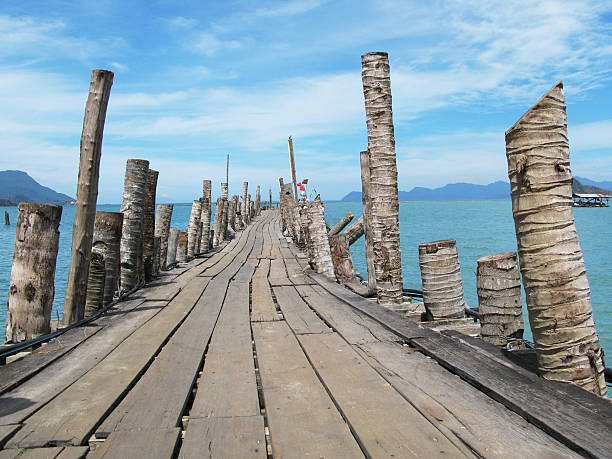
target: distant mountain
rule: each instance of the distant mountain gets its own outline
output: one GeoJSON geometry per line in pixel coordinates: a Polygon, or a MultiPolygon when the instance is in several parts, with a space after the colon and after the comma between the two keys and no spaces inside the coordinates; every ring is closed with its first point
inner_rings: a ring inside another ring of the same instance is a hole
{"type": "MultiPolygon", "coordinates": [[[[416,187],[409,191],[399,191],[399,201],[441,201],[464,200],[493,199],[510,199],[510,187],[508,182],[498,181],[487,185],[479,185],[467,183],[460,183],[448,184],[442,187],[433,189],[422,187],[416,187]]],[[[362,201],[361,192],[353,191],[344,196],[341,201],[362,201]]]]}
{"type": "Polygon", "coordinates": [[[43,186],[30,177],[26,172],[14,170],[7,170],[5,171],[0,171],[0,199],[15,204],[22,202],[29,202],[55,204],[67,204],[75,199],[61,193],[56,192],[50,188],[43,186]]]}
{"type": "Polygon", "coordinates": [[[580,177],[574,176],[574,184],[573,191],[576,193],[588,193],[607,194],[612,195],[612,181],[603,181],[599,182],[591,180],[587,178],[580,177]],[[576,191],[577,187],[576,186],[580,187],[581,191],[576,191]]]}

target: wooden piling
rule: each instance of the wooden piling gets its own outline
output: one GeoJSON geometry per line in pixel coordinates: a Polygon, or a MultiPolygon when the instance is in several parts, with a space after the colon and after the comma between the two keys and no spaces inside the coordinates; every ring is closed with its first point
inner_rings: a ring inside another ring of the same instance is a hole
{"type": "Polygon", "coordinates": [[[97,251],[94,251],[91,256],[91,260],[89,269],[84,316],[87,317],[91,316],[103,307],[103,302],[105,283],[106,270],[105,269],[105,259],[104,254],[97,251]]]}
{"type": "Polygon", "coordinates": [[[166,255],[166,260],[165,264],[166,268],[172,264],[176,262],[178,243],[180,235],[180,228],[171,227],[169,230],[168,245],[166,255]]]}
{"type": "Polygon", "coordinates": [[[102,141],[106,114],[110,92],[113,81],[113,72],[97,69],[92,71],[88,97],[86,104],[80,146],[80,156],[76,203],[73,227],[70,266],[64,304],[63,321],[64,325],[69,325],[83,318],[86,294],[97,200],[102,141]]]}
{"type": "Polygon", "coordinates": [[[202,204],[200,200],[194,200],[192,204],[191,212],[189,220],[187,232],[188,242],[186,255],[188,260],[192,259],[195,254],[197,242],[196,240],[201,216],[202,204]]]}
{"type": "Polygon", "coordinates": [[[253,217],[253,202],[251,199],[251,194],[249,193],[247,198],[248,208],[248,219],[249,223],[250,223],[253,217]]]}
{"type": "Polygon", "coordinates": [[[242,227],[245,228],[248,223],[248,200],[247,202],[248,194],[248,182],[243,182],[243,190],[241,208],[242,227]]]}
{"type": "Polygon", "coordinates": [[[368,134],[369,167],[370,175],[370,198],[372,205],[372,235],[378,303],[401,303],[403,299],[403,289],[399,226],[399,209],[395,144],[392,114],[392,104],[388,57],[387,53],[374,52],[362,55],[362,77],[364,93],[368,134]]]}
{"type": "Polygon", "coordinates": [[[332,227],[328,233],[329,238],[330,237],[334,235],[338,234],[354,219],[354,215],[352,212],[348,212],[333,228],[332,227]]]}
{"type": "Polygon", "coordinates": [[[285,218],[285,226],[288,232],[290,237],[296,238],[299,232],[299,228],[296,229],[296,226],[299,226],[299,222],[296,222],[295,217],[295,210],[296,204],[293,196],[293,192],[291,184],[284,184],[282,188],[281,194],[283,198],[282,201],[284,207],[284,211],[281,215],[285,218]]]}
{"type": "Polygon", "coordinates": [[[5,225],[9,226],[10,224],[10,219],[9,214],[5,209],[4,213],[5,221],[5,225]]]}
{"type": "Polygon", "coordinates": [[[521,274],[526,295],[526,301],[541,374],[546,379],[573,383],[602,396],[606,395],[603,354],[593,319],[589,284],[574,222],[570,163],[565,99],[562,82],[558,82],[505,133],[508,174],[510,179],[512,204],[521,274]]]}
{"type": "Polygon", "coordinates": [[[6,341],[11,342],[21,342],[50,332],[51,313],[54,296],[54,278],[59,241],[59,233],[58,229],[62,212],[62,206],[28,203],[20,203],[16,227],[16,234],[7,305],[6,328],[6,341]]]}
{"type": "Polygon", "coordinates": [[[223,200],[220,196],[216,202],[214,218],[212,228],[213,226],[212,244],[212,248],[216,248],[219,244],[220,232],[223,207],[223,200]]]}
{"type": "Polygon", "coordinates": [[[155,224],[155,213],[156,191],[158,176],[159,172],[151,169],[148,169],[147,182],[145,190],[144,212],[143,219],[143,265],[145,281],[150,282],[153,276],[155,224]]]}
{"type": "Polygon", "coordinates": [[[126,166],[125,180],[121,210],[124,215],[120,248],[121,258],[121,291],[128,291],[136,287],[142,279],[140,275],[140,266],[142,265],[144,204],[149,161],[138,159],[128,159],[126,166]]]}
{"type": "Polygon", "coordinates": [[[335,234],[329,237],[329,242],[335,274],[337,279],[340,283],[346,284],[354,282],[356,278],[350,250],[346,234],[335,234]]]}
{"type": "Polygon", "coordinates": [[[477,290],[482,339],[496,345],[506,345],[512,337],[519,339],[523,337],[524,324],[522,312],[521,283],[517,260],[517,255],[514,251],[481,257],[477,262],[477,290]]]}
{"type": "Polygon", "coordinates": [[[228,227],[234,232],[238,229],[236,223],[236,211],[238,203],[238,197],[237,195],[233,195],[231,200],[230,202],[228,218],[228,227]]]}
{"type": "Polygon", "coordinates": [[[228,231],[229,207],[229,203],[227,199],[223,199],[222,203],[223,205],[223,209],[221,223],[221,228],[220,232],[221,232],[220,242],[227,240],[229,235],[228,231]]]}
{"type": "Polygon", "coordinates": [[[369,151],[362,151],[360,154],[360,160],[362,187],[362,212],[365,240],[365,247],[366,263],[368,275],[368,287],[371,293],[376,292],[376,274],[373,237],[372,218],[372,202],[370,196],[370,158],[369,151]]]}
{"type": "Polygon", "coordinates": [[[153,276],[155,277],[159,275],[161,263],[161,236],[154,236],[154,248],[153,271],[153,276]]]}
{"type": "Polygon", "coordinates": [[[203,186],[202,209],[201,215],[202,229],[202,235],[200,243],[200,250],[203,252],[209,251],[211,242],[210,237],[211,209],[211,180],[203,180],[203,186]]]}
{"type": "Polygon", "coordinates": [[[424,303],[427,314],[429,320],[440,320],[464,317],[466,304],[464,299],[461,274],[456,243],[454,239],[423,243],[419,245],[419,262],[421,273],[424,303]]]}
{"type": "Polygon", "coordinates": [[[188,232],[180,232],[178,239],[176,255],[176,262],[187,262],[188,238],[188,232]]]}
{"type": "Polygon", "coordinates": [[[256,189],[255,201],[254,208],[255,216],[260,215],[261,211],[261,197],[260,186],[258,185],[256,189]]]}
{"type": "Polygon", "coordinates": [[[119,290],[120,268],[120,246],[122,238],[122,232],[124,216],[121,212],[111,212],[97,211],[96,216],[92,251],[100,253],[104,255],[105,269],[105,282],[103,300],[103,304],[108,304],[112,302],[115,294],[119,290]]]}
{"type": "Polygon", "coordinates": [[[160,249],[159,253],[160,261],[160,270],[166,270],[167,264],[168,242],[173,209],[173,204],[158,204],[156,207],[157,211],[155,217],[155,236],[160,238],[160,249]]]}
{"type": "MultiPolygon", "coordinates": [[[[335,280],[334,270],[331,252],[325,222],[323,205],[318,195],[308,209],[309,216],[308,230],[309,236],[312,246],[313,259],[311,260],[315,266],[318,273],[321,273],[335,280]]],[[[292,191],[289,184],[289,191],[292,191]]]]}
{"type": "Polygon", "coordinates": [[[358,240],[364,233],[364,219],[362,215],[348,228],[343,232],[347,237],[347,242],[349,246],[358,240]]]}

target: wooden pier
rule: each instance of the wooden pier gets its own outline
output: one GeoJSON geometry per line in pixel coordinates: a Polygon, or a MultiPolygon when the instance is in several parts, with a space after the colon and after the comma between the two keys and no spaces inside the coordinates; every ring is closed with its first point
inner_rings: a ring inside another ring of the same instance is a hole
{"type": "Polygon", "coordinates": [[[612,403],[574,386],[544,380],[508,359],[497,347],[456,333],[440,334],[386,309],[309,270],[305,256],[281,234],[280,211],[267,210],[218,250],[168,271],[93,322],[65,333],[27,356],[0,369],[0,458],[26,457],[191,458],[209,457],[224,458],[308,457],[317,458],[392,457],[608,457],[612,448],[612,403]]]}

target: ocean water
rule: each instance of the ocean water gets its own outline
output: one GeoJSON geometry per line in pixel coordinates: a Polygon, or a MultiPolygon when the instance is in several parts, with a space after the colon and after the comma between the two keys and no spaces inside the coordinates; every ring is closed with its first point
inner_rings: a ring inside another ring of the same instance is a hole
{"type": "MultiPolygon", "coordinates": [[[[477,307],[476,274],[477,259],[490,254],[517,250],[510,200],[493,200],[488,201],[440,202],[400,202],[400,224],[403,280],[406,288],[421,289],[420,272],[418,262],[418,245],[423,242],[456,238],[466,301],[470,307],[477,307]]],[[[595,320],[602,345],[607,355],[612,355],[612,310],[609,306],[612,298],[612,258],[609,254],[612,243],[612,208],[574,208],[575,219],[589,279],[595,320]]],[[[17,207],[0,207],[0,342],[4,336],[4,327],[17,215],[17,207]],[[11,225],[5,227],[3,218],[5,210],[9,212],[11,225]]],[[[56,291],[53,309],[53,319],[61,316],[69,266],[72,226],[75,207],[65,206],[60,226],[60,241],[55,280],[56,291]]],[[[332,226],[349,211],[358,217],[361,213],[361,203],[327,201],[325,209],[326,220],[332,226]]],[[[351,246],[355,268],[367,278],[364,242],[362,238],[351,246]]],[[[190,205],[175,205],[171,225],[185,230],[189,221],[190,205]]],[[[120,205],[100,205],[97,210],[118,211],[120,205]]],[[[526,323],[526,338],[531,339],[527,314],[524,306],[524,316],[526,323]]]]}

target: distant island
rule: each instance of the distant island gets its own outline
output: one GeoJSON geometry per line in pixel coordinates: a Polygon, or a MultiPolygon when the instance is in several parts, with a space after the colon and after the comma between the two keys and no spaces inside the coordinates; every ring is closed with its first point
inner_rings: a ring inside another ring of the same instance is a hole
{"type": "Polygon", "coordinates": [[[16,170],[0,171],[0,206],[12,206],[16,205],[20,202],[31,202],[62,205],[74,203],[75,199],[67,195],[55,191],[40,184],[25,172],[16,170]]]}
{"type": "MultiPolygon", "coordinates": [[[[442,187],[433,189],[422,187],[416,187],[409,191],[399,191],[399,201],[447,201],[470,200],[510,199],[510,182],[498,181],[486,185],[481,185],[459,182],[461,183],[448,184],[442,187]]],[[[573,187],[572,188],[574,193],[588,193],[607,194],[612,195],[612,181],[606,181],[598,182],[582,177],[574,177],[573,187]]],[[[361,192],[356,191],[352,191],[342,198],[342,201],[361,201],[362,197],[361,192]]]]}

